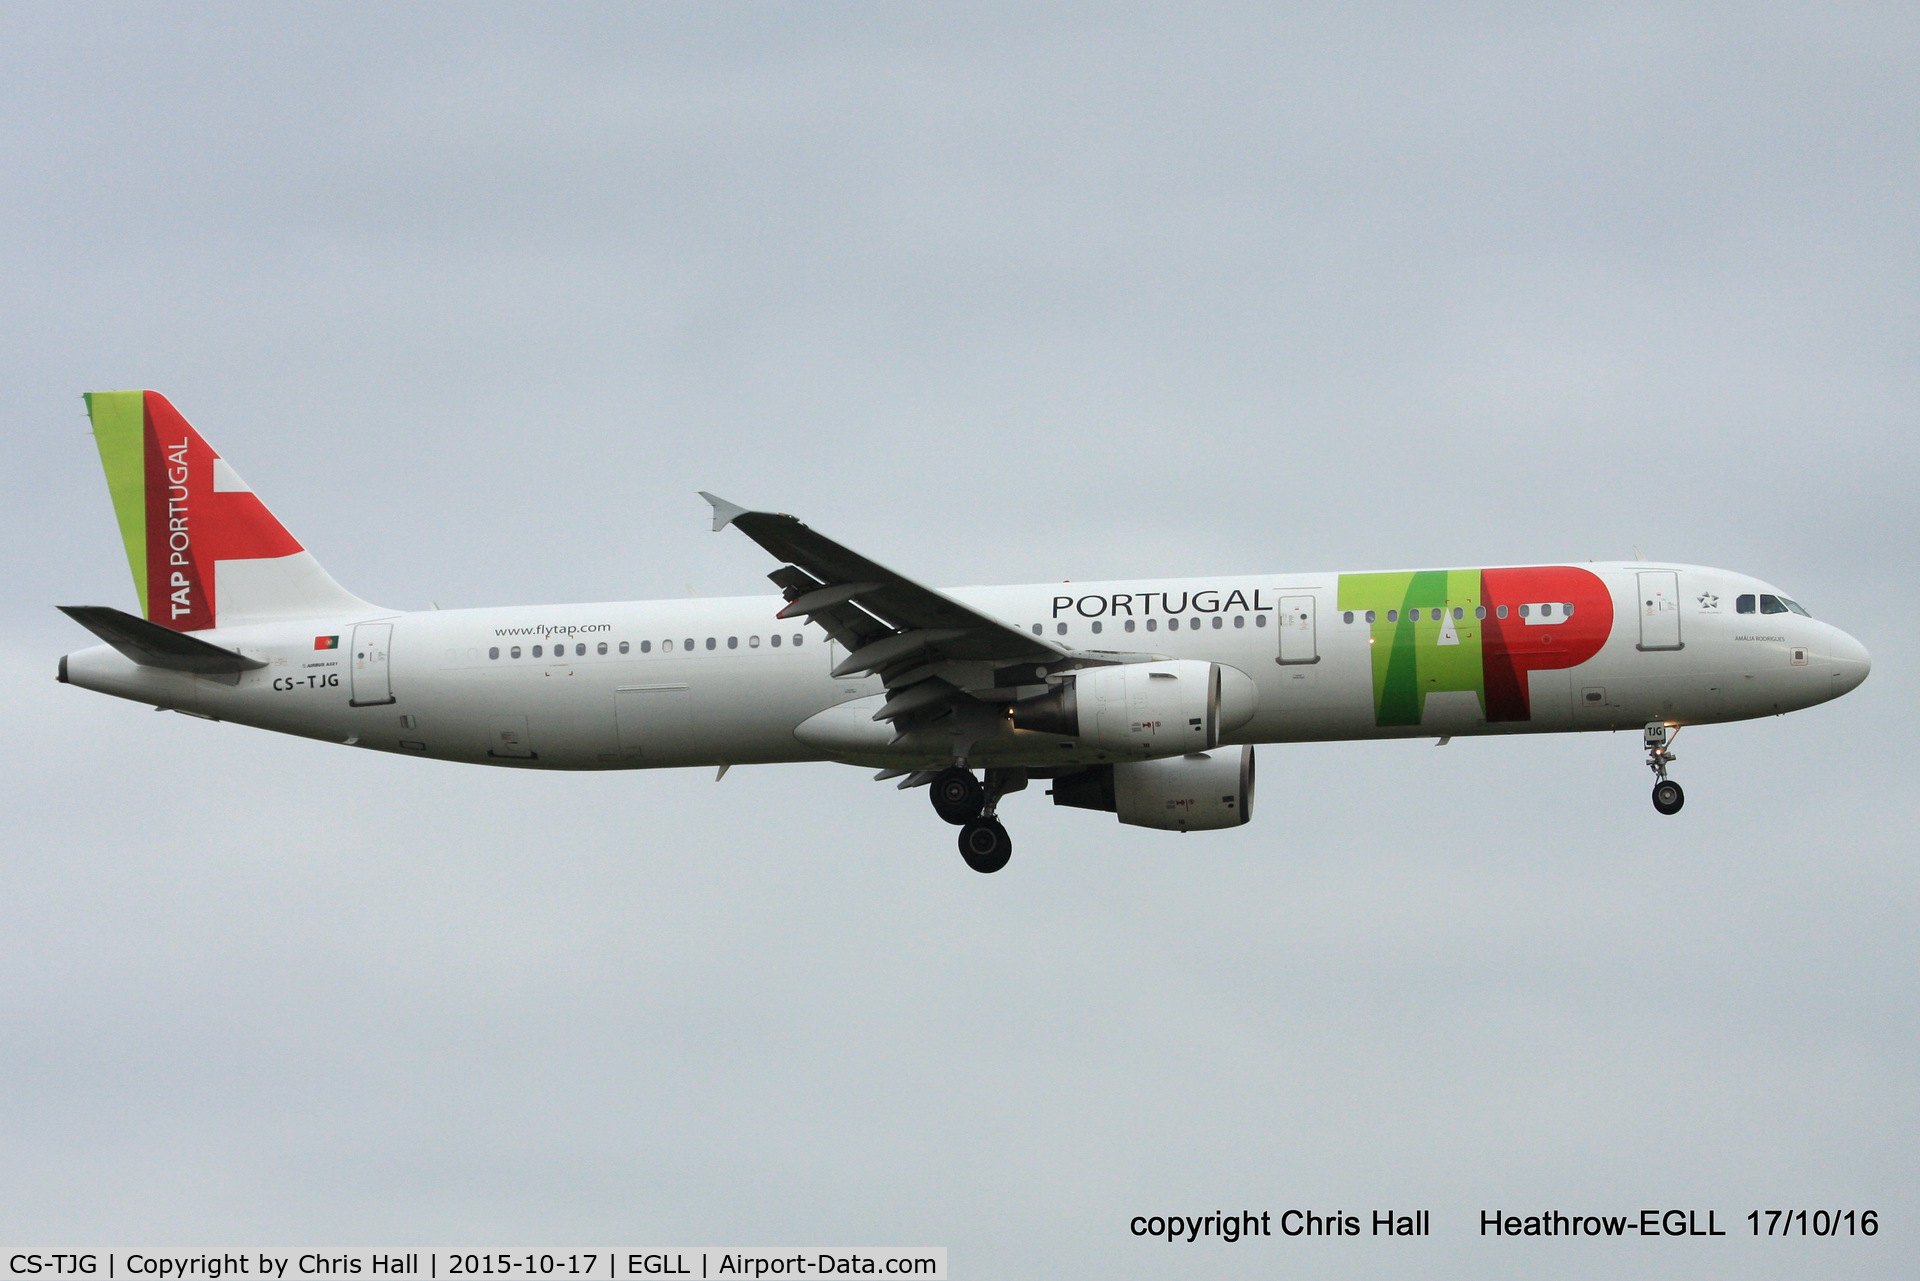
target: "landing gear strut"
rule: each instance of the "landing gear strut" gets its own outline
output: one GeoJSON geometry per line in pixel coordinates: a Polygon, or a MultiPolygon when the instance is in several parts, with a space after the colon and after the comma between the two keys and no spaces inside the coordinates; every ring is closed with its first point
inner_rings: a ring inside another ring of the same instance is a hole
{"type": "Polygon", "coordinates": [[[1657,779],[1652,792],[1653,805],[1661,815],[1676,814],[1684,805],[1684,791],[1678,783],[1667,778],[1667,766],[1677,760],[1670,749],[1671,742],[1678,737],[1678,728],[1671,729],[1663,722],[1650,722],[1644,727],[1643,742],[1648,758],[1647,763],[1657,779]]]}

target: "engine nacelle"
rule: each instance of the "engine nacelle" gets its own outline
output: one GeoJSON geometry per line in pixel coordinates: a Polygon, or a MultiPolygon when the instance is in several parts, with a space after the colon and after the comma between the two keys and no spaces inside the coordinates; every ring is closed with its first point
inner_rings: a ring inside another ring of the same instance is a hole
{"type": "Polygon", "coordinates": [[[1095,767],[1056,779],[1052,793],[1055,804],[1115,812],[1122,823],[1166,830],[1190,831],[1229,828],[1250,822],[1254,788],[1254,747],[1248,745],[1195,754],[1095,767]]]}
{"type": "Polygon", "coordinates": [[[1252,719],[1258,692],[1250,677],[1234,668],[1195,659],[1088,667],[1068,674],[1050,694],[1014,706],[1016,728],[1070,737],[1117,754],[1135,757],[1160,757],[1206,751],[1219,743],[1221,736],[1252,719]]]}

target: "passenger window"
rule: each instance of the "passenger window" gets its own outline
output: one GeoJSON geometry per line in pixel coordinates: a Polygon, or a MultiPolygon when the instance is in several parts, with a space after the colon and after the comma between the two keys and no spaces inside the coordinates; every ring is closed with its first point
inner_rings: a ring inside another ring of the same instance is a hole
{"type": "Polygon", "coordinates": [[[1376,623],[1376,611],[1371,610],[1367,610],[1364,615],[1366,623],[1371,624],[1376,623]]]}
{"type": "Polygon", "coordinates": [[[1355,615],[1353,611],[1345,611],[1343,614],[1343,622],[1350,625],[1355,622],[1355,615]]]}
{"type": "Polygon", "coordinates": [[[662,653],[669,653],[673,652],[674,646],[674,642],[670,639],[662,641],[662,653]]]}
{"type": "Polygon", "coordinates": [[[608,646],[606,642],[600,642],[597,646],[597,653],[600,655],[606,655],[608,652],[608,646]]]}
{"type": "Polygon", "coordinates": [[[769,637],[769,642],[772,647],[780,647],[782,643],[782,637],[778,634],[774,634],[769,637]]]}
{"type": "Polygon", "coordinates": [[[1736,613],[1741,614],[1753,614],[1756,610],[1756,596],[1752,594],[1741,594],[1736,599],[1736,613]]]}
{"type": "Polygon", "coordinates": [[[520,646],[515,646],[510,648],[510,658],[515,659],[520,658],[522,652],[520,646]]]}
{"type": "Polygon", "coordinates": [[[1530,617],[1530,605],[1526,604],[1521,604],[1518,610],[1519,616],[1524,619],[1530,617]]]}
{"type": "Polygon", "coordinates": [[[694,638],[685,638],[683,642],[683,649],[690,652],[696,649],[696,642],[694,638]]]}
{"type": "Polygon", "coordinates": [[[1215,615],[1212,620],[1212,627],[1217,630],[1224,627],[1224,620],[1220,615],[1215,615]]]}
{"type": "Polygon", "coordinates": [[[1038,623],[1032,625],[1032,633],[1037,636],[1043,634],[1043,625],[1038,623]]]}
{"type": "Polygon", "coordinates": [[[500,651],[498,647],[490,647],[488,652],[490,660],[498,660],[500,656],[500,651]]]}
{"type": "Polygon", "coordinates": [[[760,639],[757,635],[749,636],[748,644],[750,648],[758,648],[760,645],[760,639]]]}
{"type": "Polygon", "coordinates": [[[1267,624],[1267,617],[1264,613],[1255,616],[1255,623],[1257,627],[1265,627],[1267,624]]]}
{"type": "Polygon", "coordinates": [[[1134,619],[1129,618],[1124,621],[1124,630],[1130,633],[1136,631],[1136,624],[1134,619]]]}
{"type": "Polygon", "coordinates": [[[1068,633],[1068,626],[1065,622],[1056,624],[1056,630],[1057,634],[1063,636],[1068,633]]]}
{"type": "Polygon", "coordinates": [[[713,652],[717,647],[717,641],[715,637],[708,637],[706,640],[706,649],[713,652]]]}
{"type": "Polygon", "coordinates": [[[1398,611],[1391,609],[1387,613],[1387,621],[1393,623],[1398,621],[1398,611]]]}
{"type": "MultiPolygon", "coordinates": [[[[738,636],[730,636],[727,641],[727,647],[731,650],[736,650],[739,646],[738,636]]],[[[709,648],[713,647],[710,639],[709,648]]]]}
{"type": "Polygon", "coordinates": [[[534,645],[531,649],[531,656],[535,658],[541,657],[543,653],[543,647],[539,645],[534,645]]]}
{"type": "Polygon", "coordinates": [[[804,638],[804,634],[794,634],[792,638],[792,645],[796,647],[801,646],[804,638]]]}
{"type": "MultiPolygon", "coordinates": [[[[583,642],[575,645],[575,652],[576,656],[584,656],[586,652],[586,646],[583,642]]],[[[600,651],[604,652],[605,648],[603,644],[600,651]]]]}
{"type": "Polygon", "coordinates": [[[1146,621],[1146,631],[1153,632],[1157,630],[1157,620],[1149,617],[1146,621]]]}
{"type": "Polygon", "coordinates": [[[1563,603],[1561,607],[1563,616],[1569,618],[1573,616],[1574,612],[1574,604],[1570,602],[1563,603]]]}
{"type": "Polygon", "coordinates": [[[1760,611],[1763,615],[1784,613],[1788,612],[1786,606],[1782,604],[1778,597],[1768,594],[1763,594],[1759,596],[1760,611]]]}
{"type": "Polygon", "coordinates": [[[1462,620],[1464,616],[1464,611],[1462,607],[1455,607],[1452,612],[1453,618],[1457,621],[1462,620]]]}
{"type": "Polygon", "coordinates": [[[1541,611],[1542,617],[1551,617],[1553,612],[1553,605],[1550,603],[1544,603],[1541,607],[1541,611]]]}
{"type": "Polygon", "coordinates": [[[1510,613],[1507,605],[1499,605],[1496,610],[1497,618],[1502,619],[1506,619],[1510,613]]]}
{"type": "Polygon", "coordinates": [[[1101,634],[1103,630],[1103,624],[1099,621],[1094,621],[1091,625],[1091,631],[1095,634],[1101,634]]]}
{"type": "Polygon", "coordinates": [[[1245,615],[1236,615],[1234,618],[1234,628],[1244,628],[1245,624],[1245,615]]]}
{"type": "Polygon", "coordinates": [[[1484,620],[1487,614],[1486,607],[1483,605],[1475,607],[1475,617],[1480,620],[1484,620]]]}

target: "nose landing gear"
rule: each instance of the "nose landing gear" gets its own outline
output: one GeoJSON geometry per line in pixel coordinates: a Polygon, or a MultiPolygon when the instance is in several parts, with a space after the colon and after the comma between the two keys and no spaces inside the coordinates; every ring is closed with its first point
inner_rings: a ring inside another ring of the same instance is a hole
{"type": "Polygon", "coordinates": [[[1644,727],[1643,742],[1648,757],[1647,763],[1657,779],[1651,795],[1654,808],[1662,815],[1676,814],[1684,806],[1684,791],[1678,783],[1667,778],[1667,766],[1677,760],[1669,747],[1680,731],[1676,728],[1671,729],[1663,722],[1650,722],[1644,727]]]}

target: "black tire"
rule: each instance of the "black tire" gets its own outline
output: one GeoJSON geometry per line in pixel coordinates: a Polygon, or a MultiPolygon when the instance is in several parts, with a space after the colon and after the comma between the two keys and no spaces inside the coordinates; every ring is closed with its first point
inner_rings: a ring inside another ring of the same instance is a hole
{"type": "Polygon", "coordinates": [[[1661,815],[1672,815],[1680,811],[1684,804],[1685,799],[1683,790],[1677,782],[1670,780],[1662,780],[1655,785],[1652,794],[1653,805],[1661,815]]]}
{"type": "Polygon", "coordinates": [[[957,768],[948,768],[936,776],[929,786],[930,799],[938,815],[949,824],[964,825],[978,817],[985,803],[984,789],[979,780],[969,771],[957,768]]]}
{"type": "Polygon", "coordinates": [[[1004,828],[996,819],[976,819],[964,825],[959,835],[959,847],[964,860],[971,869],[981,874],[990,874],[1003,869],[1011,858],[1011,840],[1004,828]]]}

